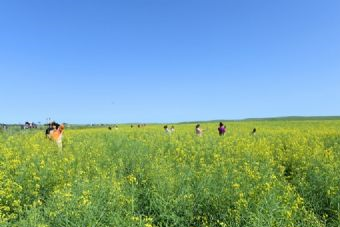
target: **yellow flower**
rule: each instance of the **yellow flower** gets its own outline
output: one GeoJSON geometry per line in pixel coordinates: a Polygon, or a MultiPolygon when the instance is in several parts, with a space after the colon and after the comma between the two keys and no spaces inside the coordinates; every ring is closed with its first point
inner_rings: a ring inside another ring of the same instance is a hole
{"type": "Polygon", "coordinates": [[[128,175],[127,178],[128,182],[131,184],[138,184],[137,179],[134,175],[130,174],[132,175],[128,175]]]}
{"type": "Polygon", "coordinates": [[[231,186],[235,189],[239,189],[240,188],[240,184],[236,183],[235,183],[231,186]]]}

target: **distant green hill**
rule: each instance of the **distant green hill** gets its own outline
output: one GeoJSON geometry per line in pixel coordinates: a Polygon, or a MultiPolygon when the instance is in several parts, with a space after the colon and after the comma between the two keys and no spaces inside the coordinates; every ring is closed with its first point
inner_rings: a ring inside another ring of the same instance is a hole
{"type": "Polygon", "coordinates": [[[290,120],[288,121],[312,120],[340,120],[340,116],[288,116],[284,117],[280,117],[262,118],[251,118],[243,119],[243,121],[280,121],[284,120],[285,121],[290,120]]]}
{"type": "Polygon", "coordinates": [[[204,123],[224,122],[241,121],[296,121],[315,120],[340,120],[340,116],[285,116],[283,117],[278,117],[258,118],[252,118],[228,120],[229,119],[219,120],[199,121],[195,121],[179,122],[179,124],[185,124],[204,123]]]}

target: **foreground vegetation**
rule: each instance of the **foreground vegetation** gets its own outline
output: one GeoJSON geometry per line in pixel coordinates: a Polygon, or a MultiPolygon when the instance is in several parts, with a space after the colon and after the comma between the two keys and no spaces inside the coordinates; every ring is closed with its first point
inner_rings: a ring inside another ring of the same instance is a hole
{"type": "Polygon", "coordinates": [[[248,226],[340,226],[340,120],[325,120],[323,121],[252,121],[227,123],[227,134],[222,137],[218,136],[216,123],[202,124],[204,135],[198,138],[194,133],[194,124],[175,125],[176,131],[170,135],[164,133],[161,125],[156,125],[139,128],[121,127],[117,130],[109,130],[105,128],[87,129],[66,129],[64,137],[64,147],[61,151],[50,141],[45,138],[43,131],[10,133],[0,132],[0,226],[62,227],[99,226],[248,226]],[[258,134],[254,136],[249,134],[255,126],[258,134]]]}

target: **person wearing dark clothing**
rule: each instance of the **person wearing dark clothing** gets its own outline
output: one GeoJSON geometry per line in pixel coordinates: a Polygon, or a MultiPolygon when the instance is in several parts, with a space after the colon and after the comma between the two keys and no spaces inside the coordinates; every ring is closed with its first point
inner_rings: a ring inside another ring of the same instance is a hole
{"type": "Polygon", "coordinates": [[[222,136],[225,134],[226,130],[226,129],[223,123],[221,121],[218,128],[219,135],[222,136]]]}
{"type": "Polygon", "coordinates": [[[58,129],[60,125],[57,123],[53,121],[54,122],[49,123],[48,127],[45,132],[45,134],[46,138],[50,138],[51,140],[51,137],[52,131],[58,129]]]}

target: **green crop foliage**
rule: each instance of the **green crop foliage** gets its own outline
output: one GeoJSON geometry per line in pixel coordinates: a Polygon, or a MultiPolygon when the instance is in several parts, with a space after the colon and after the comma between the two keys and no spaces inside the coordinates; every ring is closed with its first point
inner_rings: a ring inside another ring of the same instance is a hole
{"type": "Polygon", "coordinates": [[[140,128],[121,125],[119,129],[91,128],[65,129],[62,151],[45,137],[43,129],[30,132],[0,133],[0,226],[57,227],[170,226],[242,227],[289,226],[325,226],[333,227],[340,226],[340,120],[320,120],[260,121],[226,122],[227,132],[224,136],[218,136],[217,123],[202,123],[203,137],[195,136],[195,124],[183,124],[175,125],[175,133],[165,133],[161,125],[149,125],[140,128]],[[257,135],[250,134],[253,128],[257,129],[257,135]]]}

